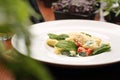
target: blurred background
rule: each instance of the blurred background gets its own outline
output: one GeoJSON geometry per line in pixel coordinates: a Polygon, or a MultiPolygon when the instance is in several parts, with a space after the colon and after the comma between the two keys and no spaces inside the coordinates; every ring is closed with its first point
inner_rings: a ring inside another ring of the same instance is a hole
{"type": "MultiPolygon", "coordinates": [[[[31,45],[30,38],[31,36],[28,30],[29,26],[38,23],[55,20],[68,19],[79,19],[96,20],[100,20],[112,23],[119,24],[120,24],[120,0],[13,0],[0,0],[0,80],[64,80],[71,79],[69,80],[77,79],[81,77],[83,79],[87,79],[83,76],[88,75],[86,76],[90,79],[95,79],[99,80],[102,79],[108,79],[107,75],[102,75],[102,77],[98,79],[98,75],[99,76],[101,76],[101,73],[109,74],[107,73],[112,72],[120,71],[120,69],[114,65],[110,65],[108,69],[107,67],[103,68],[103,67],[99,69],[95,68],[89,69],[83,69],[65,68],[61,68],[56,66],[52,66],[48,64],[47,65],[41,62],[36,61],[30,58],[29,56],[30,52],[29,47],[31,45]],[[20,37],[24,35],[25,39],[25,42],[27,50],[28,56],[24,56],[19,54],[13,47],[12,49],[11,41],[11,37],[15,34],[20,37]],[[116,70],[111,70],[111,68],[113,68],[116,70]],[[96,71],[98,71],[98,74],[96,74],[96,71]],[[85,73],[88,71],[88,74],[85,73]],[[91,71],[92,72],[94,73],[92,75],[91,71]],[[96,77],[93,76],[95,75],[96,77]]],[[[111,80],[117,80],[118,76],[117,75],[111,78],[115,78],[111,80]]],[[[109,76],[113,76],[111,75],[113,74],[109,75],[109,76]]]]}

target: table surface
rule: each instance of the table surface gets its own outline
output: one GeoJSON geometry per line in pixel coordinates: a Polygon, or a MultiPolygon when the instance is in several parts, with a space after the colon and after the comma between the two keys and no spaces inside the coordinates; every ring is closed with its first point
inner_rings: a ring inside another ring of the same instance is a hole
{"type": "MultiPolygon", "coordinates": [[[[45,62],[46,67],[48,67],[48,68],[55,79],[56,80],[81,80],[79,79],[83,80],[81,79],[86,80],[86,79],[95,80],[110,80],[108,79],[113,80],[120,80],[120,75],[119,77],[120,69],[120,63],[116,63],[107,65],[103,65],[98,67],[96,66],[92,67],[86,66],[88,67],[77,67],[63,66],[61,67],[56,65],[46,64],[45,62]]],[[[45,21],[51,21],[55,20],[54,14],[51,9],[52,8],[45,7],[45,5],[44,5],[42,0],[37,0],[38,2],[39,9],[45,21]]],[[[8,77],[12,79],[4,79],[5,80],[14,80],[13,75],[10,74],[10,71],[7,70],[3,67],[5,66],[0,65],[0,80],[3,80],[2,76],[1,78],[1,73],[5,78],[5,74],[6,76],[10,76],[8,77]],[[4,69],[4,73],[2,72],[4,69]]],[[[9,40],[7,40],[3,42],[5,45],[7,49],[11,49],[12,48],[11,41],[9,40]]],[[[96,15],[95,20],[99,20],[99,15],[96,15]]]]}

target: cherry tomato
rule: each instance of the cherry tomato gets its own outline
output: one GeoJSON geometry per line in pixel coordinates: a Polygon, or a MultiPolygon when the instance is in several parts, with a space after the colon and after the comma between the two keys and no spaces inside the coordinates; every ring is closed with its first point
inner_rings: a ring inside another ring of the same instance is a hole
{"type": "Polygon", "coordinates": [[[77,52],[77,53],[86,52],[85,48],[81,47],[78,47],[77,52]]]}
{"type": "Polygon", "coordinates": [[[86,53],[87,55],[91,55],[93,51],[93,49],[89,48],[87,50],[86,48],[86,53]]]}

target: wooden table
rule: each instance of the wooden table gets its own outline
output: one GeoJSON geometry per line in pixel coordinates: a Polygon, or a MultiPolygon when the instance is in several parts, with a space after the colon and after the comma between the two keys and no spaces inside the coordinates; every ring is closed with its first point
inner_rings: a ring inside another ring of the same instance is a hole
{"type": "MultiPolygon", "coordinates": [[[[9,70],[1,63],[1,59],[0,61],[0,80],[15,80],[15,77],[10,70],[9,70]]],[[[5,44],[6,49],[8,49],[8,50],[12,48],[11,41],[11,39],[3,41],[4,46],[5,44]]]]}
{"type": "Polygon", "coordinates": [[[50,7],[46,7],[43,2],[43,0],[37,0],[38,6],[41,13],[45,21],[51,21],[55,20],[54,14],[51,8],[50,7]]]}

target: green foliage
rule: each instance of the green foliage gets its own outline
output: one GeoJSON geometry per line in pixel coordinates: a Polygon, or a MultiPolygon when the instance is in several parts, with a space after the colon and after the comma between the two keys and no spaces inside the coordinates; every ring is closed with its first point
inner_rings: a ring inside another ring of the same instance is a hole
{"type": "Polygon", "coordinates": [[[101,1],[106,3],[106,7],[105,5],[104,10],[108,13],[112,12],[111,11],[115,13],[117,17],[120,13],[120,0],[101,0],[101,1]]]}
{"type": "MultiPolygon", "coordinates": [[[[15,34],[19,37],[24,36],[25,40],[26,48],[27,46],[27,52],[29,56],[30,52],[29,47],[31,43],[30,40],[31,35],[30,34],[28,30],[28,29],[31,24],[31,22],[29,20],[30,15],[34,13],[35,13],[30,6],[27,0],[0,0],[0,33],[6,34],[10,33],[15,34]]],[[[45,66],[32,59],[28,56],[29,57],[22,56],[16,51],[13,49],[6,49],[5,44],[4,46],[1,40],[0,43],[0,61],[2,61],[2,64],[6,65],[6,67],[12,71],[16,78],[16,80],[28,80],[25,78],[29,78],[31,76],[32,76],[35,78],[31,80],[51,80],[52,79],[50,75],[48,70],[45,67],[45,66]]],[[[30,80],[32,79],[28,79],[30,80]]]]}
{"type": "Polygon", "coordinates": [[[50,39],[63,40],[64,40],[69,37],[67,34],[62,34],[58,35],[51,33],[48,34],[48,35],[50,39]]]}

